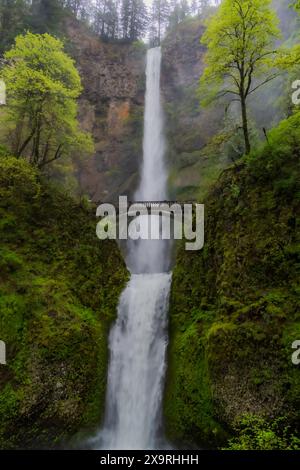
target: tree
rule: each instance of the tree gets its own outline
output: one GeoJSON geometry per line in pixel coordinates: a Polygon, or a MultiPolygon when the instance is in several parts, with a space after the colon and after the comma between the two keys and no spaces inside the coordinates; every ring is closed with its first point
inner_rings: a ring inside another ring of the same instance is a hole
{"type": "Polygon", "coordinates": [[[1,0],[0,5],[0,53],[7,49],[12,43],[16,35],[21,33],[26,27],[25,20],[29,12],[29,3],[25,0],[1,0]]]}
{"type": "Polygon", "coordinates": [[[122,33],[123,39],[134,41],[141,38],[145,35],[149,21],[147,8],[143,0],[122,0],[121,11],[121,17],[122,33]]]}
{"type": "Polygon", "coordinates": [[[48,34],[38,35],[28,33],[24,36],[18,36],[12,49],[5,54],[5,58],[8,62],[1,72],[0,76],[5,82],[7,86],[7,107],[1,115],[2,127],[7,129],[6,140],[12,153],[18,157],[25,157],[34,165],[40,168],[64,156],[68,156],[75,152],[91,152],[93,148],[91,137],[79,130],[77,118],[77,99],[82,90],[80,78],[72,60],[64,53],[62,42],[48,34]]]}
{"type": "Polygon", "coordinates": [[[63,5],[61,0],[32,0],[31,13],[29,20],[29,26],[31,31],[37,33],[55,33],[60,32],[60,29],[63,17],[64,12],[63,5]]]}
{"type": "MultiPolygon", "coordinates": [[[[191,13],[194,15],[200,16],[205,16],[205,15],[210,8],[211,7],[211,3],[210,0],[192,0],[191,5],[191,13]]],[[[215,0],[215,5],[216,7],[217,3],[215,0]]]]}
{"type": "Polygon", "coordinates": [[[154,0],[152,5],[151,20],[151,29],[150,33],[151,37],[150,40],[153,45],[160,45],[162,35],[165,30],[170,14],[170,6],[167,0],[154,0]]]}
{"type": "Polygon", "coordinates": [[[179,16],[181,21],[183,21],[188,15],[189,17],[190,12],[190,8],[189,3],[187,0],[181,0],[180,3],[180,14],[179,16]]]}
{"type": "Polygon", "coordinates": [[[168,21],[168,29],[172,29],[175,27],[187,17],[192,11],[187,0],[170,0],[170,11],[168,21]]]}
{"type": "Polygon", "coordinates": [[[119,21],[119,2],[110,0],[96,0],[94,8],[93,21],[93,28],[97,34],[99,34],[102,38],[111,39],[115,39],[118,37],[119,21]]]}
{"type": "Polygon", "coordinates": [[[210,6],[210,1],[208,0],[200,0],[199,2],[200,6],[200,10],[201,14],[205,14],[205,13],[210,6]]]}
{"type": "Polygon", "coordinates": [[[90,5],[89,6],[90,0],[60,0],[60,3],[65,7],[71,11],[76,17],[80,18],[81,16],[85,16],[84,13],[85,10],[89,9],[90,5]]]}
{"type": "Polygon", "coordinates": [[[195,16],[200,14],[200,10],[199,1],[197,0],[192,0],[191,5],[191,14],[195,16]]]}
{"type": "Polygon", "coordinates": [[[294,4],[294,8],[300,12],[300,0],[296,0],[294,4]]]}
{"type": "Polygon", "coordinates": [[[217,12],[207,23],[207,29],[202,39],[203,44],[207,46],[208,50],[205,58],[206,68],[200,82],[199,92],[202,97],[202,103],[206,105],[215,99],[228,95],[232,96],[232,101],[239,101],[241,109],[242,125],[245,144],[245,152],[249,155],[251,147],[249,131],[247,102],[250,96],[258,89],[276,77],[277,73],[273,66],[276,53],[274,46],[275,40],[281,36],[278,27],[279,20],[270,6],[272,0],[223,0],[217,12]]]}

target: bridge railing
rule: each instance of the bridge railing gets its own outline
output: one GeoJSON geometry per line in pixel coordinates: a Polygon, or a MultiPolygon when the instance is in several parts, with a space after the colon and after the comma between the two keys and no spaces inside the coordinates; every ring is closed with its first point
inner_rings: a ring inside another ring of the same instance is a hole
{"type": "MultiPolygon", "coordinates": [[[[158,208],[158,207],[167,205],[170,207],[174,205],[179,205],[182,207],[185,205],[192,205],[197,204],[197,201],[172,201],[167,200],[163,201],[129,201],[125,204],[121,204],[122,207],[130,207],[134,205],[135,207],[140,206],[146,208],[158,208]]],[[[118,207],[119,206],[119,202],[101,201],[102,202],[96,201],[91,201],[98,205],[105,204],[110,204],[114,206],[114,207],[118,207]]]]}

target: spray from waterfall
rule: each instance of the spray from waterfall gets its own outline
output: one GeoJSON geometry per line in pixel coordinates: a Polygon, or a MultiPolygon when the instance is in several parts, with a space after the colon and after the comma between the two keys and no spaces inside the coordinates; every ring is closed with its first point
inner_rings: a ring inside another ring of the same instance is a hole
{"type": "MultiPolygon", "coordinates": [[[[127,264],[132,274],[131,280],[121,297],[118,310],[118,318],[110,334],[110,358],[104,427],[95,439],[95,447],[106,449],[153,449],[158,447],[162,423],[162,401],[166,364],[168,300],[171,282],[171,274],[167,272],[169,264],[169,246],[163,241],[150,241],[140,240],[128,246],[127,264]]],[[[167,173],[164,162],[165,148],[163,118],[160,92],[161,48],[149,49],[147,56],[145,117],[144,136],[144,154],[140,185],[135,197],[139,200],[165,200],[167,195],[167,173]]],[[[159,217],[151,217],[151,223],[159,224],[159,217]]],[[[143,217],[137,222],[143,226],[143,217]]]]}

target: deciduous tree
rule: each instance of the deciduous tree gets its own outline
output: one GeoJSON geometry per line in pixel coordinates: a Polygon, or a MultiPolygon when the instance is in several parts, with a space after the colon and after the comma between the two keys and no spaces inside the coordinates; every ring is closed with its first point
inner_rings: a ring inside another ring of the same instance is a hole
{"type": "Polygon", "coordinates": [[[249,154],[251,147],[249,131],[247,102],[250,96],[258,89],[276,77],[278,73],[273,68],[276,51],[274,46],[275,40],[281,36],[278,27],[279,21],[271,7],[271,0],[223,0],[217,12],[207,23],[207,29],[202,39],[203,44],[207,46],[208,50],[205,58],[206,68],[200,82],[200,87],[199,91],[202,98],[202,103],[207,104],[214,99],[230,95],[233,100],[240,102],[242,123],[245,145],[245,153],[249,154]]]}
{"type": "Polygon", "coordinates": [[[90,153],[93,148],[91,137],[80,130],[77,119],[77,99],[81,92],[81,80],[72,60],[64,53],[62,42],[48,34],[38,35],[28,33],[24,36],[18,36],[12,49],[5,54],[5,58],[8,62],[1,72],[1,78],[5,81],[7,88],[7,107],[1,115],[2,127],[7,129],[6,142],[10,147],[11,152],[18,157],[25,157],[34,165],[40,168],[64,156],[70,155],[74,152],[90,153]]]}

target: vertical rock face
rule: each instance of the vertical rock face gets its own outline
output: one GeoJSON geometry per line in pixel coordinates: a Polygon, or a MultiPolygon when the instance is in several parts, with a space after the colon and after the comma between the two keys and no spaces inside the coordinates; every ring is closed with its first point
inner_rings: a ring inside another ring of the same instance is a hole
{"type": "Polygon", "coordinates": [[[1,340],[6,344],[6,365],[0,364],[0,449],[52,448],[63,445],[78,431],[93,432],[98,428],[104,407],[108,358],[107,341],[109,326],[115,315],[119,297],[128,279],[127,269],[116,244],[107,240],[100,243],[95,236],[94,211],[84,207],[65,194],[47,185],[45,181],[40,184],[38,172],[24,159],[9,158],[0,159],[0,212],[3,223],[0,227],[1,248],[0,265],[0,362],[1,358],[1,340]]]}
{"type": "Polygon", "coordinates": [[[203,71],[204,67],[203,59],[205,51],[205,47],[199,43],[204,31],[204,27],[202,23],[199,19],[193,19],[188,24],[182,23],[173,31],[166,38],[163,45],[163,79],[162,84],[165,97],[167,101],[172,101],[175,95],[183,88],[189,87],[196,88],[200,77],[203,71]]]}
{"type": "MultiPolygon", "coordinates": [[[[299,337],[299,293],[298,289],[299,269],[299,230],[297,224],[300,211],[297,189],[299,184],[299,115],[295,114],[271,132],[269,144],[259,150],[252,162],[242,162],[225,171],[206,199],[205,248],[197,253],[186,252],[183,243],[178,251],[170,300],[170,337],[167,384],[165,398],[165,421],[168,437],[174,441],[218,446],[223,445],[228,433],[236,433],[236,426],[244,416],[256,416],[272,423],[281,422],[284,429],[299,433],[300,374],[291,359],[293,341],[299,337]]],[[[279,442],[275,441],[269,445],[276,448],[279,442]]],[[[261,446],[268,445],[263,440],[261,446]]]]}
{"type": "MultiPolygon", "coordinates": [[[[146,47],[139,43],[128,44],[103,42],[77,22],[70,21],[65,25],[70,45],[70,53],[74,57],[82,79],[84,90],[79,103],[79,117],[82,127],[93,134],[95,145],[95,153],[93,157],[78,163],[78,175],[82,192],[89,194],[94,201],[115,201],[120,194],[131,196],[138,183],[139,166],[142,156],[142,147],[145,81],[145,65],[146,47]]],[[[223,161],[213,160],[203,152],[205,146],[220,128],[221,113],[214,108],[206,109],[200,108],[197,90],[200,78],[204,68],[204,58],[205,48],[199,43],[205,28],[200,19],[189,19],[168,34],[162,46],[163,57],[162,70],[162,90],[166,114],[166,127],[168,147],[168,159],[170,167],[170,194],[179,197],[195,197],[200,184],[204,188],[207,179],[206,175],[214,174],[225,166],[223,161]]]]}
{"type": "Polygon", "coordinates": [[[212,173],[212,169],[223,168],[224,162],[213,160],[203,153],[203,149],[220,128],[221,112],[213,107],[207,109],[201,108],[197,92],[199,81],[205,66],[204,62],[205,48],[200,41],[204,31],[204,26],[202,20],[198,18],[192,18],[183,22],[168,34],[163,43],[162,89],[165,101],[167,138],[169,146],[168,152],[169,162],[171,168],[170,191],[177,197],[195,198],[199,190],[199,184],[203,187],[206,183],[206,173],[212,173]]]}
{"type": "Polygon", "coordinates": [[[83,128],[92,133],[95,141],[95,155],[89,160],[84,162],[79,169],[79,178],[82,191],[89,194],[94,201],[115,200],[119,194],[131,194],[136,185],[140,158],[142,153],[143,114],[144,104],[145,74],[145,48],[140,44],[104,43],[77,23],[71,22],[67,24],[67,33],[72,45],[71,52],[76,61],[83,83],[84,91],[80,100],[79,118],[83,128]]]}

